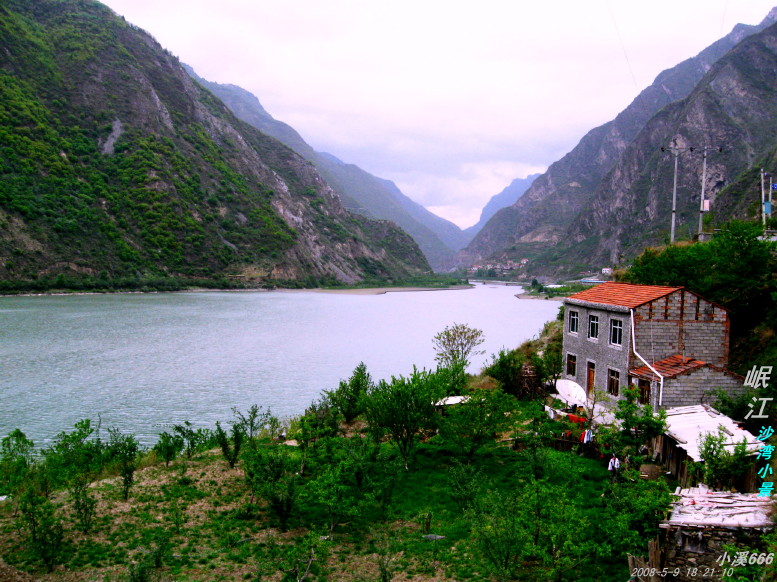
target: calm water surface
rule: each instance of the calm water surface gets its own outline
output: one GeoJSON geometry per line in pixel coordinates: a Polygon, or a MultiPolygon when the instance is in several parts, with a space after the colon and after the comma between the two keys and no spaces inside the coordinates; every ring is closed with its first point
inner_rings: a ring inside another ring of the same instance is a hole
{"type": "Polygon", "coordinates": [[[280,416],[297,415],[324,389],[333,389],[363,360],[374,379],[409,374],[413,367],[434,368],[433,336],[451,323],[463,323],[484,330],[486,354],[474,359],[469,371],[476,372],[502,347],[512,347],[538,334],[545,322],[556,317],[559,302],[515,299],[519,288],[496,285],[480,285],[468,290],[389,293],[382,295],[357,295],[310,292],[228,292],[24,297],[0,297],[0,437],[18,426],[41,447],[61,430],[69,430],[79,418],[102,418],[103,427],[115,426],[134,433],[147,444],[171,424],[189,420],[200,427],[231,419],[232,406],[244,411],[255,402],[280,416]]]}

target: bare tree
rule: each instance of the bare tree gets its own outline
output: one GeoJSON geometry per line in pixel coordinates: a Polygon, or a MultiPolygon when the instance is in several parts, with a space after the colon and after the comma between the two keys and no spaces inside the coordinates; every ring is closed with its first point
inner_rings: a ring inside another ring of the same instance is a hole
{"type": "Polygon", "coordinates": [[[469,362],[469,357],[484,354],[483,350],[476,349],[485,341],[482,330],[472,328],[465,324],[454,323],[452,326],[448,326],[441,332],[435,335],[432,341],[436,352],[435,358],[440,367],[451,368],[460,364],[465,370],[469,362]]]}

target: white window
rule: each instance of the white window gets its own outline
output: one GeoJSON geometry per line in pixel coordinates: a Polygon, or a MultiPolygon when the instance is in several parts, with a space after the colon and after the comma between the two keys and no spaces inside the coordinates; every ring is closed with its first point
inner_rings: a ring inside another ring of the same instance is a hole
{"type": "Polygon", "coordinates": [[[612,345],[621,346],[623,338],[623,324],[622,320],[612,319],[610,322],[610,336],[609,343],[612,345]]]}
{"type": "Polygon", "coordinates": [[[579,325],[579,315],[577,311],[572,311],[572,309],[569,313],[569,333],[578,333],[579,325]]]}

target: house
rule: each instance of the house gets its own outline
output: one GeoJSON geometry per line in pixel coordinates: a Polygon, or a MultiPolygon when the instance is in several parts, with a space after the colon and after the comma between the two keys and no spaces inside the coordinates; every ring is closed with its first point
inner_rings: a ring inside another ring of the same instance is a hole
{"type": "Polygon", "coordinates": [[[716,579],[723,570],[747,564],[750,554],[769,556],[764,536],[775,529],[771,516],[775,507],[770,498],[747,494],[712,491],[703,486],[675,491],[678,498],[673,504],[671,516],[659,524],[660,532],[657,540],[650,544],[650,556],[647,562],[635,562],[635,567],[642,566],[645,573],[659,572],[659,577],[639,576],[637,580],[662,580],[660,572],[669,572],[668,579],[692,582],[703,578],[705,572],[716,579]]]}
{"type": "Polygon", "coordinates": [[[742,377],[727,370],[730,326],[727,310],[682,287],[656,286],[606,282],[566,298],[563,343],[564,365],[562,377],[576,382],[590,395],[594,388],[604,389],[611,397],[620,398],[625,386],[634,385],[639,388],[639,402],[662,408],[703,404],[708,392],[720,387],[732,394],[744,391],[742,377]]]}
{"type": "MultiPolygon", "coordinates": [[[[671,408],[666,410],[667,429],[665,434],[655,438],[651,446],[654,453],[654,459],[662,463],[672,475],[683,486],[690,485],[691,479],[689,472],[688,461],[699,462],[703,461],[700,451],[701,439],[708,434],[716,435],[722,433],[724,440],[723,446],[729,453],[733,453],[736,446],[744,440],[748,455],[755,455],[763,445],[753,434],[742,428],[733,420],[709,406],[696,405],[671,408]]],[[[741,491],[755,491],[760,481],[756,480],[754,467],[736,486],[741,491]]]]}

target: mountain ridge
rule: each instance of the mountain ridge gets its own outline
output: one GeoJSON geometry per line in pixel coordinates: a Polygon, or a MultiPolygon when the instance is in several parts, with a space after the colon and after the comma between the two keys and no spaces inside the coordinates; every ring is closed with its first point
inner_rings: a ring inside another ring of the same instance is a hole
{"type": "Polygon", "coordinates": [[[282,143],[236,118],[221,101],[193,81],[176,59],[150,36],[101,4],[92,0],[36,1],[9,0],[0,11],[0,135],[0,281],[35,281],[60,274],[106,278],[168,276],[210,278],[229,276],[253,284],[281,283],[316,284],[322,281],[353,283],[369,279],[395,279],[428,271],[430,267],[411,238],[385,221],[377,222],[347,212],[334,192],[308,162],[282,143]]]}
{"type": "MultiPolygon", "coordinates": [[[[715,63],[745,38],[763,30],[777,19],[777,12],[773,10],[760,24],[754,26],[738,24],[731,32],[696,55],[663,72],[611,121],[589,131],[571,151],[549,167],[516,203],[497,212],[472,241],[457,257],[460,264],[469,264],[488,257],[532,258],[530,270],[536,273],[543,271],[556,272],[565,261],[560,244],[567,239],[569,227],[591,202],[599,185],[643,127],[665,107],[687,96],[715,63]]],[[[591,269],[592,265],[577,260],[575,264],[567,264],[567,271],[591,269]]],[[[595,247],[595,242],[589,241],[589,246],[595,247]]],[[[588,253],[579,253],[578,259],[588,253]]]]}
{"type": "Polygon", "coordinates": [[[237,85],[211,82],[198,75],[191,66],[186,69],[199,83],[218,96],[241,119],[267,134],[276,138],[314,164],[318,170],[334,188],[347,208],[370,217],[393,221],[414,238],[435,270],[447,270],[452,267],[454,254],[471,240],[471,236],[452,223],[434,214],[405,195],[392,181],[374,176],[357,165],[345,162],[331,154],[314,150],[293,127],[274,118],[265,110],[257,96],[237,85]]]}

